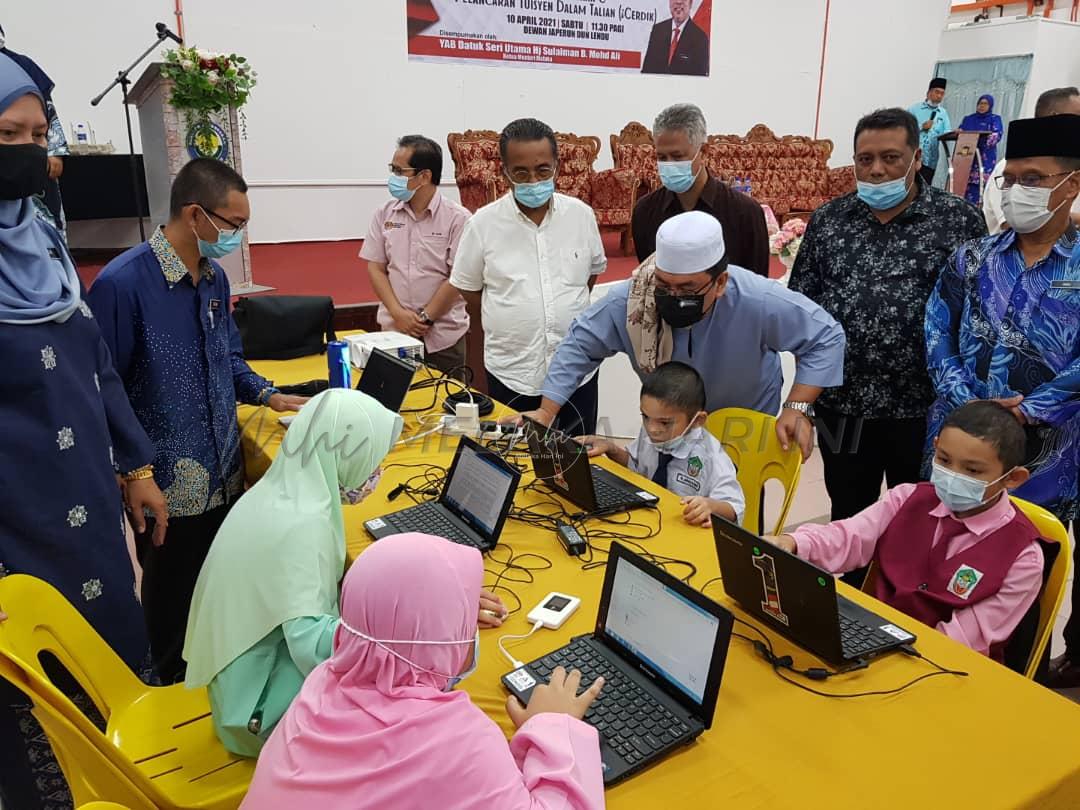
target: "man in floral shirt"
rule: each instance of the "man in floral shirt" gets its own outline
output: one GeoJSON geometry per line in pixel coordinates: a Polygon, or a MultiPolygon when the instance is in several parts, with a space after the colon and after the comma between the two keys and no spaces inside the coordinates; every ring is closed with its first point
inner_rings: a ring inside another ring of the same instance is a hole
{"type": "Polygon", "coordinates": [[[958,245],[987,233],[980,212],[961,197],[933,188],[919,176],[921,161],[918,126],[913,115],[899,108],[879,110],[860,119],[855,131],[855,170],[859,191],[833,200],[817,210],[810,221],[792,271],[790,287],[814,300],[840,322],[847,336],[843,386],[826,390],[817,402],[817,422],[833,521],[853,516],[879,499],[883,476],[889,487],[919,480],[927,413],[935,395],[926,369],[923,321],[925,306],[943,265],[958,245]]]}

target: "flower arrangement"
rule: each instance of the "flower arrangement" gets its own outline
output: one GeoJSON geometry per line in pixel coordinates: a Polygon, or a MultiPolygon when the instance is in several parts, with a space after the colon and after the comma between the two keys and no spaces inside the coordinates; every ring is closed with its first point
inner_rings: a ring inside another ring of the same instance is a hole
{"type": "Polygon", "coordinates": [[[782,261],[788,260],[793,262],[799,250],[806,228],[806,224],[802,219],[794,218],[784,223],[780,230],[771,236],[769,241],[771,253],[778,256],[782,261]]]}
{"type": "MultiPolygon", "coordinates": [[[[235,54],[214,53],[193,47],[181,46],[166,52],[161,70],[162,76],[173,81],[170,103],[187,116],[189,127],[196,131],[209,127],[209,116],[232,107],[240,110],[246,102],[251,91],[257,82],[257,72],[252,69],[246,58],[235,54]]],[[[241,130],[244,134],[244,120],[241,112],[241,130]]]]}

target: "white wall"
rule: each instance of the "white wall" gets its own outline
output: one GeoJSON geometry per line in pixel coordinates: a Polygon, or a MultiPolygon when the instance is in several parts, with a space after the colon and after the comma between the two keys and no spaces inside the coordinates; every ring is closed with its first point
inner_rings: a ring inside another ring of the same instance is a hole
{"type": "MultiPolygon", "coordinates": [[[[384,177],[395,137],[418,130],[444,143],[447,131],[499,127],[515,117],[531,115],[545,120],[557,129],[599,135],[605,143],[597,168],[610,166],[607,137],[633,118],[648,123],[665,104],[687,99],[703,106],[711,132],[742,132],[763,121],[780,134],[814,132],[826,0],[714,0],[712,77],[700,79],[409,63],[406,58],[404,0],[328,0],[298,4],[252,0],[184,0],[187,41],[204,48],[236,51],[249,57],[261,76],[246,110],[250,137],[243,145],[245,174],[252,186],[254,242],[361,237],[372,209],[385,198],[384,177]]],[[[921,97],[937,54],[937,37],[948,9],[948,0],[906,0],[902,9],[881,0],[832,0],[820,134],[836,141],[835,165],[849,162],[851,132],[858,116],[877,106],[906,105],[921,97]]],[[[123,151],[123,121],[116,98],[93,110],[86,103],[152,39],[155,20],[173,24],[173,0],[96,0],[63,8],[63,24],[58,26],[56,5],[23,2],[5,10],[3,22],[12,47],[35,56],[57,81],[56,101],[64,121],[90,120],[101,142],[110,139],[123,151]]],[[[448,165],[443,182],[452,187],[452,165],[448,165]]]]}
{"type": "Polygon", "coordinates": [[[1007,19],[949,29],[942,34],[938,60],[946,61],[990,58],[1033,54],[1032,66],[1021,114],[1024,118],[1033,116],[1036,99],[1046,89],[1069,85],[1080,86],[1080,24],[1033,17],[1021,19],[1007,19]]]}

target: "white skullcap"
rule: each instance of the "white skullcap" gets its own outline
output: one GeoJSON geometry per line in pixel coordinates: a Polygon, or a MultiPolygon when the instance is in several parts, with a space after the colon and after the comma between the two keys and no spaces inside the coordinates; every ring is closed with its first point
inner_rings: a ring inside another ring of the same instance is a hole
{"type": "Polygon", "coordinates": [[[726,250],[722,226],[712,215],[698,211],[690,211],[678,215],[664,222],[657,231],[655,259],[656,267],[663,272],[679,275],[689,275],[709,270],[724,258],[726,250]]]}

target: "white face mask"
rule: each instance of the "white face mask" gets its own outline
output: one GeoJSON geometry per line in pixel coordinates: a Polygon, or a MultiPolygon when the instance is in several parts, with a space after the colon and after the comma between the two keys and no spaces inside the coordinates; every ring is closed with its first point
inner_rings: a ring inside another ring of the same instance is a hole
{"type": "Polygon", "coordinates": [[[679,435],[664,441],[655,441],[646,434],[647,441],[659,452],[677,455],[685,446],[692,431],[698,426],[696,416],[679,435]]]}
{"type": "Polygon", "coordinates": [[[1027,187],[1016,184],[1002,191],[1002,207],[1005,219],[1011,228],[1018,233],[1025,234],[1035,232],[1047,224],[1058,210],[1066,203],[1065,199],[1052,210],[1048,209],[1051,194],[1072,177],[1076,172],[1072,172],[1053,188],[1027,187]]]}

